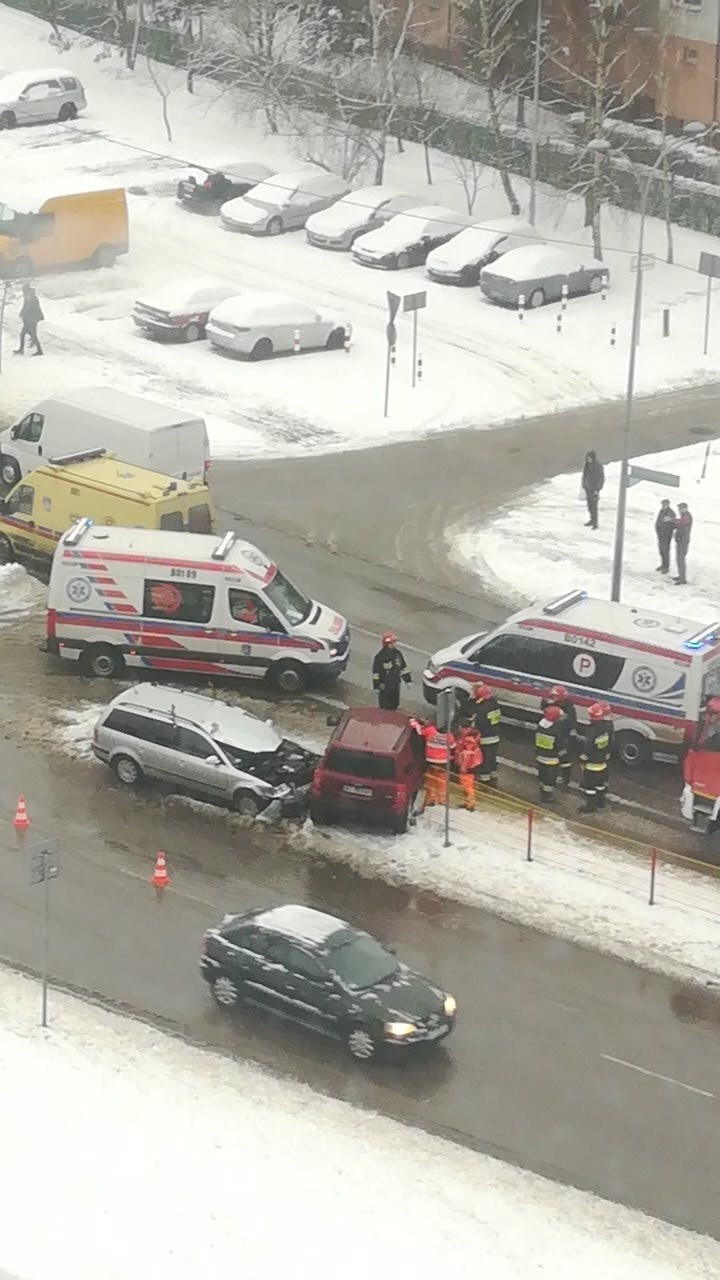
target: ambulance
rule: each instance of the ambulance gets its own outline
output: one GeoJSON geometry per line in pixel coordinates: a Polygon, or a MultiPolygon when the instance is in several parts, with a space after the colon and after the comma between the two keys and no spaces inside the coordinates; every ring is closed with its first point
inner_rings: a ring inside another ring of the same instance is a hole
{"type": "Polygon", "coordinates": [[[99,677],[115,677],[127,667],[207,676],[267,677],[278,690],[293,694],[302,689],[313,675],[340,676],[349,660],[350,637],[346,618],[301,593],[263,553],[231,532],[222,537],[184,532],[99,526],[83,518],[62,536],[55,553],[50,577],[44,649],[51,653],[79,662],[86,673],[99,677]]]}
{"type": "Polygon", "coordinates": [[[482,681],[493,689],[507,718],[535,724],[541,701],[555,683],[563,683],[577,708],[579,721],[586,723],[588,706],[600,699],[610,704],[614,724],[616,753],[625,764],[640,764],[652,758],[677,759],[694,738],[701,709],[710,697],[720,692],[720,621],[707,626],[685,619],[598,599],[578,590],[516,613],[494,630],[470,636],[434,654],[424,669],[423,683],[426,700],[435,704],[439,690],[453,686],[461,697],[472,694],[473,686],[482,681]]]}

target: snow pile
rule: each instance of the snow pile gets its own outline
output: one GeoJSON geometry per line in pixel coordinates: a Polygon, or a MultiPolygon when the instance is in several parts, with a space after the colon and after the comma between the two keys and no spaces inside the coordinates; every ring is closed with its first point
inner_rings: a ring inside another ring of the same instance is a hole
{"type": "MultiPolygon", "coordinates": [[[[697,445],[634,459],[634,464],[679,476],[679,487],[662,486],[644,481],[632,487],[628,493],[622,597],[634,606],[675,614],[710,623],[720,617],[720,507],[717,500],[720,481],[720,453],[715,446],[697,445]],[[654,522],[662,498],[669,498],[676,512],[678,500],[687,502],[695,520],[688,555],[688,586],[674,585],[674,552],[668,577],[655,572],[659,562],[654,522]]],[[[619,463],[606,466],[606,482],[600,499],[600,530],[584,529],[587,512],[580,484],[580,474],[560,475],[535,487],[480,528],[469,529],[458,526],[448,531],[453,557],[479,574],[485,582],[517,606],[579,587],[594,596],[609,597],[619,470],[619,463]]]]}
{"type": "Polygon", "coordinates": [[[93,730],[100,714],[107,704],[83,702],[75,709],[58,709],[51,713],[52,729],[52,743],[60,748],[63,752],[76,758],[89,760],[93,758],[92,747],[93,730]]]}
{"type": "Polygon", "coordinates": [[[719,1243],[356,1109],[315,1095],[308,1087],[277,1081],[259,1070],[186,1045],[149,1028],[51,992],[49,1032],[38,1028],[39,989],[36,983],[3,971],[0,975],[2,1005],[0,1119],[5,1167],[13,1173],[4,1186],[2,1264],[30,1280],[70,1275],[76,1280],[182,1280],[225,1271],[274,1276],[290,1273],[299,1280],[341,1272],[349,1280],[367,1277],[369,1258],[382,1258],[381,1272],[425,1275],[447,1272],[472,1280],[484,1271],[495,1280],[523,1280],[552,1274],[555,1280],[574,1280],[578,1273],[622,1280],[710,1280],[720,1269],[719,1243]],[[39,1155],[31,1134],[42,1135],[42,1160],[39,1155]]]}
{"type": "Polygon", "coordinates": [[[27,616],[45,600],[46,588],[18,564],[12,563],[0,566],[0,626],[9,625],[27,616]]]}

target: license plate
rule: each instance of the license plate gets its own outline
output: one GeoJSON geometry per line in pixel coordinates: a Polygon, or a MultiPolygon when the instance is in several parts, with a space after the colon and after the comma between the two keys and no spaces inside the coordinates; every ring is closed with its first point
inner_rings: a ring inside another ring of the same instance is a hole
{"type": "Polygon", "coordinates": [[[372,790],[373,789],[346,784],[342,789],[344,793],[365,798],[372,798],[372,790]]]}

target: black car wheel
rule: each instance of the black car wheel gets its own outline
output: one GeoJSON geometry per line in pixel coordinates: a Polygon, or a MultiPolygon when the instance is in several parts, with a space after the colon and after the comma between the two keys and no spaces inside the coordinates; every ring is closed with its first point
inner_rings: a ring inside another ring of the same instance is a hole
{"type": "Polygon", "coordinates": [[[0,129],[11,129],[17,126],[17,120],[13,111],[4,111],[0,116],[0,129]]]}
{"type": "Polygon", "coordinates": [[[307,675],[305,669],[301,664],[289,660],[279,662],[273,665],[270,673],[272,684],[280,691],[287,694],[295,694],[300,692],[305,686],[307,682],[307,675]]]}
{"type": "Polygon", "coordinates": [[[195,342],[201,339],[203,335],[203,329],[198,323],[190,323],[185,329],[183,334],[185,342],[195,342]]]}
{"type": "Polygon", "coordinates": [[[392,829],[393,833],[398,835],[405,834],[408,829],[411,804],[410,802],[403,811],[395,815],[392,824],[392,829]]]}
{"type": "Polygon", "coordinates": [[[111,267],[114,263],[116,258],[116,252],[113,246],[108,244],[104,244],[97,247],[92,256],[92,260],[93,266],[99,269],[111,267]]]}
{"type": "Polygon", "coordinates": [[[272,356],[274,350],[272,342],[269,338],[261,338],[255,344],[251,353],[252,360],[261,360],[266,359],[272,356]]]}
{"type": "Polygon", "coordinates": [[[129,756],[121,755],[114,758],[112,764],[112,768],[119,782],[124,786],[130,788],[138,786],[143,781],[143,774],[139,765],[129,756]]]}
{"type": "Polygon", "coordinates": [[[236,1006],[240,1000],[240,988],[236,981],[224,973],[215,977],[211,985],[213,995],[217,1003],[224,1008],[231,1008],[236,1006]]]}
{"type": "Polygon", "coordinates": [[[124,664],[122,654],[114,648],[104,645],[92,645],[85,653],[83,663],[86,673],[96,678],[111,678],[119,673],[124,664]]]}
{"type": "Polygon", "coordinates": [[[0,534],[0,565],[4,565],[15,562],[16,559],[11,542],[4,534],[0,534]]]}
{"type": "Polygon", "coordinates": [[[627,730],[618,732],[615,737],[614,746],[614,752],[624,765],[634,767],[646,763],[650,753],[648,741],[639,733],[627,730]]]}
{"type": "Polygon", "coordinates": [[[408,251],[401,251],[397,257],[397,269],[407,269],[410,265],[410,256],[408,251]]]}
{"type": "Polygon", "coordinates": [[[267,227],[267,233],[272,236],[276,236],[282,233],[283,229],[283,223],[281,217],[276,216],[271,218],[267,227]]]}
{"type": "Polygon", "coordinates": [[[255,818],[264,806],[259,798],[252,792],[244,790],[235,792],[233,796],[233,808],[236,813],[246,817],[255,818]]]}
{"type": "Polygon", "coordinates": [[[345,336],[345,331],[341,328],[337,328],[332,330],[327,339],[325,344],[327,350],[338,350],[344,348],[345,336]]]}
{"type": "Polygon", "coordinates": [[[3,457],[0,467],[0,476],[4,484],[9,487],[13,486],[20,480],[20,469],[17,462],[13,459],[9,457],[3,457]]]}
{"type": "Polygon", "coordinates": [[[362,1026],[353,1026],[348,1032],[346,1038],[346,1044],[350,1054],[358,1060],[369,1061],[378,1055],[378,1043],[369,1030],[362,1026]]]}
{"type": "Polygon", "coordinates": [[[534,309],[543,306],[546,300],[544,290],[540,288],[536,288],[529,296],[529,306],[534,309]]]}
{"type": "Polygon", "coordinates": [[[77,109],[73,103],[66,103],[61,108],[57,119],[61,122],[73,120],[77,117],[77,109]]]}

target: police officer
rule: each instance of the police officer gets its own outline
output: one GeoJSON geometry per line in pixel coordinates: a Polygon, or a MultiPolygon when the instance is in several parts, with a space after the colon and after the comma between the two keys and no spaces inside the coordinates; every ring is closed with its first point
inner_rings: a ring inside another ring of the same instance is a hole
{"type": "Polygon", "coordinates": [[[548,696],[542,699],[540,708],[543,712],[550,706],[555,705],[559,707],[562,713],[562,719],[559,723],[560,731],[559,747],[560,757],[560,768],[558,780],[558,785],[569,786],[573,765],[573,757],[572,748],[578,736],[577,711],[564,685],[556,684],[551,687],[548,696]]]}
{"type": "Polygon", "coordinates": [[[372,668],[373,687],[378,696],[378,705],[380,709],[397,710],[399,705],[401,680],[409,684],[412,678],[403,654],[397,647],[397,636],[391,632],[386,632],[382,637],[382,647],[374,657],[372,668]]]}
{"type": "Polygon", "coordinates": [[[535,750],[541,799],[546,802],[554,803],[556,798],[556,788],[560,764],[560,746],[562,739],[560,724],[562,713],[558,705],[553,704],[546,708],[538,724],[535,736],[535,750]]]}
{"type": "Polygon", "coordinates": [[[472,694],[476,704],[474,719],[474,726],[478,735],[478,741],[483,756],[478,775],[480,783],[494,787],[498,785],[497,759],[500,740],[500,725],[501,713],[497,700],[488,686],[482,683],[475,686],[472,694]]]}
{"type": "Polygon", "coordinates": [[[588,711],[589,721],[580,757],[582,768],[582,784],[584,795],[584,802],[580,809],[580,813],[589,813],[605,808],[608,770],[612,747],[613,727],[610,717],[610,708],[607,703],[599,702],[591,705],[588,711]]]}

